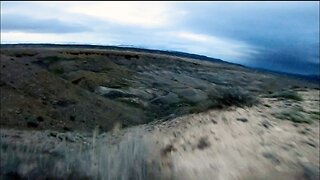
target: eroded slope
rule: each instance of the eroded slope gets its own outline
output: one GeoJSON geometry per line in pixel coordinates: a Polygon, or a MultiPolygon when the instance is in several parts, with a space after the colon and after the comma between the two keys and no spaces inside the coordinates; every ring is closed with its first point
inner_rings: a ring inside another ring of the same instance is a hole
{"type": "MultiPolygon", "coordinates": [[[[241,94],[245,97],[254,97],[259,94],[267,94],[290,88],[309,87],[316,86],[304,82],[253,71],[236,65],[215,62],[211,63],[165,55],[137,52],[75,48],[1,48],[1,127],[24,129],[50,129],[67,131],[72,130],[91,131],[98,125],[102,131],[108,131],[116,127],[126,127],[150,122],[156,120],[162,120],[171,119],[186,114],[204,111],[215,108],[222,108],[219,99],[224,98],[224,92],[231,94],[231,99],[241,94]]],[[[227,102],[227,106],[234,105],[233,102],[227,102]]],[[[246,105],[254,105],[254,100],[246,105]]]]}

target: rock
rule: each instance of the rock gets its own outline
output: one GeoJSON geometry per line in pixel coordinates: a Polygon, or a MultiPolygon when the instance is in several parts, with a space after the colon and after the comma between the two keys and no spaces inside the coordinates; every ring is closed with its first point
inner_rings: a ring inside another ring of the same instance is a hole
{"type": "Polygon", "coordinates": [[[82,77],[78,78],[72,81],[73,84],[79,84],[79,82],[85,79],[85,77],[82,77]]]}
{"type": "Polygon", "coordinates": [[[261,122],[263,123],[262,124],[265,128],[269,129],[270,127],[274,127],[273,126],[269,121],[265,120],[261,122]]]}
{"type": "Polygon", "coordinates": [[[153,91],[149,89],[138,89],[129,87],[128,92],[129,93],[137,96],[141,98],[142,99],[148,100],[154,98],[153,91]]]}
{"type": "Polygon", "coordinates": [[[297,144],[293,141],[289,142],[288,144],[286,144],[292,148],[296,148],[297,146],[297,144]]]}
{"type": "Polygon", "coordinates": [[[302,141],[305,143],[310,146],[314,148],[316,148],[316,144],[314,142],[306,140],[307,141],[302,141]]]}
{"type": "Polygon", "coordinates": [[[178,94],[180,96],[187,100],[195,103],[198,102],[203,101],[208,99],[208,98],[207,94],[202,91],[198,89],[190,88],[185,88],[181,89],[177,89],[173,91],[178,94]]]}
{"type": "Polygon", "coordinates": [[[50,131],[49,136],[56,137],[57,137],[57,134],[59,133],[55,132],[51,132],[50,131]]]}
{"type": "Polygon", "coordinates": [[[71,115],[69,117],[70,121],[75,121],[75,116],[71,115]]]}
{"type": "Polygon", "coordinates": [[[306,179],[309,180],[318,180],[320,177],[319,178],[319,173],[320,173],[318,168],[316,167],[318,166],[313,165],[309,162],[305,161],[300,161],[300,165],[301,165],[303,169],[303,173],[306,179]]]}
{"type": "Polygon", "coordinates": [[[210,141],[209,143],[208,137],[201,137],[199,140],[198,145],[197,143],[197,147],[201,150],[206,148],[210,146],[210,141]]]}
{"type": "Polygon", "coordinates": [[[36,121],[43,122],[44,120],[44,118],[42,116],[38,116],[36,119],[38,120],[36,121]]]}
{"type": "Polygon", "coordinates": [[[148,103],[143,101],[144,100],[142,100],[138,98],[118,98],[118,100],[121,100],[119,101],[124,102],[130,105],[144,107],[144,108],[148,107],[148,103]]]}
{"type": "Polygon", "coordinates": [[[263,104],[264,106],[269,108],[272,107],[268,104],[263,104]]]}
{"type": "Polygon", "coordinates": [[[104,87],[102,86],[98,86],[95,91],[95,93],[96,93],[103,96],[108,97],[114,99],[112,98],[125,97],[135,97],[135,95],[125,92],[125,91],[113,88],[104,87]]]}
{"type": "Polygon", "coordinates": [[[174,73],[171,75],[174,77],[175,81],[180,83],[183,84],[189,84],[187,85],[195,88],[199,88],[202,89],[200,88],[206,89],[212,85],[207,81],[197,78],[192,77],[192,74],[191,76],[183,73],[182,74],[174,73]]]}
{"type": "Polygon", "coordinates": [[[176,138],[178,136],[176,132],[173,132],[173,136],[176,138]]]}
{"type": "Polygon", "coordinates": [[[218,122],[213,119],[211,120],[213,124],[218,124],[216,123],[218,122]]]}
{"type": "Polygon", "coordinates": [[[303,130],[299,131],[300,134],[306,135],[307,133],[307,131],[303,130]]]}
{"type": "Polygon", "coordinates": [[[71,131],[71,128],[70,128],[66,126],[64,126],[63,129],[65,131],[71,131]]]}
{"type": "Polygon", "coordinates": [[[280,132],[284,130],[283,129],[277,126],[274,127],[275,130],[280,132]]]}
{"type": "Polygon", "coordinates": [[[17,113],[15,114],[20,114],[21,113],[21,109],[17,109],[15,112],[17,113]]]}
{"type": "Polygon", "coordinates": [[[168,118],[172,119],[177,116],[175,115],[177,114],[172,113],[173,114],[168,115],[168,118]]]}
{"type": "Polygon", "coordinates": [[[248,119],[246,118],[237,118],[237,121],[246,122],[248,122],[248,119]]]}
{"type": "Polygon", "coordinates": [[[298,127],[299,127],[299,124],[297,123],[293,123],[293,126],[298,127]]]}
{"type": "Polygon", "coordinates": [[[167,154],[172,152],[177,150],[176,149],[172,144],[170,144],[168,145],[163,149],[161,150],[161,154],[162,156],[166,156],[167,154]]]}
{"type": "Polygon", "coordinates": [[[268,159],[275,165],[279,165],[280,163],[280,161],[274,154],[270,153],[265,153],[261,154],[264,155],[262,156],[268,159]]]}
{"type": "Polygon", "coordinates": [[[31,128],[36,128],[40,125],[36,122],[34,121],[29,121],[28,123],[27,121],[27,126],[31,128]]]}
{"type": "Polygon", "coordinates": [[[154,103],[169,104],[177,103],[181,100],[179,98],[175,93],[169,92],[167,95],[163,96],[161,96],[152,100],[151,102],[154,103]]]}

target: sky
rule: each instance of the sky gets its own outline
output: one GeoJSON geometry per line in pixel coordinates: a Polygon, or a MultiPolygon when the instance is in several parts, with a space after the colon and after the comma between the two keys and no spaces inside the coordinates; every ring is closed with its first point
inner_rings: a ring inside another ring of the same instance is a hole
{"type": "Polygon", "coordinates": [[[10,43],[47,43],[131,46],[153,49],[180,51],[204,55],[243,65],[291,73],[304,74],[320,74],[319,61],[320,57],[319,48],[319,2],[242,2],[190,2],[168,2],[164,1],[156,2],[123,2],[87,2],[83,1],[47,2],[11,2],[1,1],[1,44],[10,43]]]}

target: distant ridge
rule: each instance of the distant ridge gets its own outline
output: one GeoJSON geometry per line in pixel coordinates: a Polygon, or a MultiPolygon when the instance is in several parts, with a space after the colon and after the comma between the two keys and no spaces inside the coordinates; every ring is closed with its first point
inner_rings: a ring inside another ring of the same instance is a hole
{"type": "Polygon", "coordinates": [[[46,47],[54,47],[77,48],[86,48],[95,49],[118,50],[125,50],[129,51],[142,52],[162,54],[167,55],[180,57],[189,58],[200,60],[211,62],[215,62],[228,64],[232,64],[234,65],[243,67],[261,72],[269,73],[279,75],[284,75],[284,76],[308,81],[313,83],[317,83],[320,87],[320,75],[312,74],[311,75],[295,74],[271,70],[262,68],[246,66],[239,64],[224,61],[220,59],[209,57],[208,56],[176,51],[161,50],[142,48],[136,47],[129,45],[111,46],[113,45],[95,45],[73,44],[62,44],[40,43],[20,43],[18,44],[1,44],[1,48],[28,47],[33,47],[37,48],[46,47]]]}
{"type": "MultiPolygon", "coordinates": [[[[162,54],[181,57],[189,58],[207,61],[214,62],[226,63],[230,64],[234,64],[235,63],[230,63],[222,60],[220,59],[208,57],[203,55],[199,55],[190,53],[175,51],[158,50],[152,49],[142,48],[125,45],[118,46],[104,45],[84,45],[78,44],[80,45],[70,44],[36,44],[22,43],[20,44],[1,44],[1,47],[7,48],[14,47],[26,47],[24,46],[33,47],[39,47],[37,48],[46,47],[55,47],[76,48],[85,48],[98,49],[119,50],[124,50],[140,52],[144,52],[162,54]]],[[[238,65],[240,64],[235,64],[238,65]]]]}
{"type": "Polygon", "coordinates": [[[312,74],[307,74],[309,75],[303,74],[296,74],[283,72],[270,70],[269,69],[259,68],[251,67],[247,67],[261,72],[264,72],[272,74],[280,75],[288,77],[292,77],[298,79],[304,80],[315,83],[318,83],[320,87],[320,75],[312,74]]]}

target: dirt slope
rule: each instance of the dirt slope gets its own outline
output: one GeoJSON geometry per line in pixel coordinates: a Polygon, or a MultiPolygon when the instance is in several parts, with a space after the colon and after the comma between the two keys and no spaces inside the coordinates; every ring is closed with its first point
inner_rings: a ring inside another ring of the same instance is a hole
{"type": "Polygon", "coordinates": [[[2,154],[1,158],[2,176],[11,177],[9,172],[14,175],[24,177],[82,178],[115,179],[119,178],[126,179],[211,179],[297,179],[315,180],[319,178],[319,105],[319,90],[298,91],[305,101],[296,101],[261,97],[262,103],[249,108],[230,107],[224,110],[213,110],[197,114],[187,115],[163,122],[156,122],[106,133],[99,134],[96,130],[93,135],[74,133],[61,133],[49,131],[23,131],[2,129],[1,135],[2,154]],[[289,106],[293,108],[301,105],[304,119],[310,120],[310,124],[306,123],[296,123],[289,120],[279,119],[276,114],[287,110],[289,106]],[[71,168],[67,172],[66,167],[71,168]],[[314,112],[318,112],[316,117],[314,112]]]}
{"type": "Polygon", "coordinates": [[[279,119],[274,116],[274,113],[284,110],[288,105],[293,106],[298,105],[302,106],[307,113],[304,118],[308,119],[310,114],[314,111],[319,112],[319,91],[305,91],[300,93],[306,101],[299,103],[292,101],[285,101],[269,98],[261,99],[265,104],[247,108],[238,108],[222,111],[214,111],[178,118],[162,125],[158,129],[164,147],[170,147],[165,156],[167,159],[162,159],[165,171],[174,179],[287,179],[319,179],[319,114],[315,119],[312,124],[299,124],[286,120],[279,119]],[[266,103],[271,107],[265,107],[266,103]]]}

